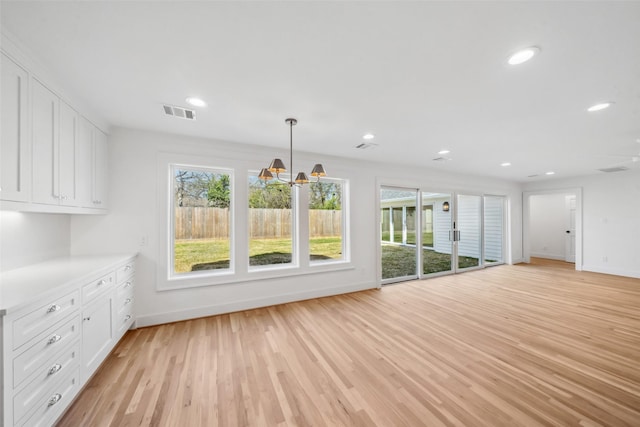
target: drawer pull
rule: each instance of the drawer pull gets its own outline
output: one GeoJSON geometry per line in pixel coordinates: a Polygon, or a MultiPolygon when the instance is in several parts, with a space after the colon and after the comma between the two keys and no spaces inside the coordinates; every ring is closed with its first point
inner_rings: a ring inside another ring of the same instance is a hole
{"type": "Polygon", "coordinates": [[[124,303],[124,305],[126,305],[130,303],[131,303],[131,299],[129,298],[127,298],[124,303]]]}
{"type": "Polygon", "coordinates": [[[131,315],[126,315],[124,321],[125,322],[131,319],[131,315]]]}
{"type": "Polygon", "coordinates": [[[50,407],[54,405],[60,401],[62,397],[63,396],[59,393],[56,393],[49,399],[48,404],[47,406],[50,407]]]}
{"type": "Polygon", "coordinates": [[[132,283],[129,281],[126,282],[124,287],[127,288],[131,287],[132,283]]]}
{"type": "Polygon", "coordinates": [[[57,311],[61,309],[60,305],[54,304],[47,309],[47,313],[52,313],[57,311]]]}
{"type": "Polygon", "coordinates": [[[49,369],[48,374],[49,376],[54,374],[61,370],[62,369],[62,365],[60,364],[55,364],[49,369]]]}
{"type": "Polygon", "coordinates": [[[97,286],[101,286],[107,283],[106,282],[103,278],[102,280],[100,280],[97,284],[97,286]]]}
{"type": "Polygon", "coordinates": [[[126,265],[124,268],[124,271],[128,271],[132,268],[131,267],[130,265],[126,265]]]}
{"type": "Polygon", "coordinates": [[[59,341],[62,337],[60,335],[56,334],[55,334],[48,340],[47,344],[53,344],[59,341]]]}
{"type": "Polygon", "coordinates": [[[91,319],[91,318],[89,315],[88,317],[84,317],[83,320],[84,321],[90,321],[91,319]]]}

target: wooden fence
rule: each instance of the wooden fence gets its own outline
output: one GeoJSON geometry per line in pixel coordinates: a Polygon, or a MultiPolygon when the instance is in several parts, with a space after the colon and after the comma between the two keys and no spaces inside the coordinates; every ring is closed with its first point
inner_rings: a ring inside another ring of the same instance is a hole
{"type": "MultiPolygon", "coordinates": [[[[229,210],[225,208],[193,207],[175,207],[175,239],[227,239],[229,235],[229,210]]],[[[289,238],[291,229],[291,210],[285,209],[249,209],[250,238],[289,238]]],[[[342,236],[342,211],[320,210],[311,209],[309,213],[309,233],[311,237],[342,236]]]]}

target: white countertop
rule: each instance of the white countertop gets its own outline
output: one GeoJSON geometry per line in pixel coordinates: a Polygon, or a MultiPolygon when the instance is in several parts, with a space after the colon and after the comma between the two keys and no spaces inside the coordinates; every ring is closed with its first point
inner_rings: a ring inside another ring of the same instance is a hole
{"type": "Polygon", "coordinates": [[[0,317],[13,312],[34,301],[47,297],[64,288],[81,285],[100,275],[104,274],[130,259],[134,258],[137,254],[120,254],[118,255],[76,256],[58,258],[12,270],[7,271],[0,274],[0,317]]]}

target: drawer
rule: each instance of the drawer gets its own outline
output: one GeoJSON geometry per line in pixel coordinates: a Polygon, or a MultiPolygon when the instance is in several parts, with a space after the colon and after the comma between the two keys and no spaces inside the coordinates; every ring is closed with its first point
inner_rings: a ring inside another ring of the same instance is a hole
{"type": "Polygon", "coordinates": [[[37,402],[41,401],[50,389],[52,385],[58,381],[61,377],[64,377],[79,366],[79,354],[80,342],[76,341],[73,345],[51,359],[45,364],[41,365],[37,376],[21,391],[15,395],[13,404],[14,410],[14,419],[19,420],[29,412],[37,402]]]}
{"type": "Polygon", "coordinates": [[[79,367],[72,371],[58,383],[46,390],[42,397],[33,402],[33,406],[32,413],[23,420],[14,420],[15,425],[21,426],[36,427],[50,426],[63,412],[69,405],[79,390],[80,385],[79,376],[79,367]]]}
{"type": "Polygon", "coordinates": [[[116,326],[117,336],[121,336],[126,330],[130,328],[133,322],[133,300],[132,302],[123,306],[117,311],[116,320],[116,326]]]}
{"type": "Polygon", "coordinates": [[[133,293],[133,277],[132,277],[117,285],[116,294],[117,298],[121,298],[124,295],[132,295],[133,293]]]}
{"type": "Polygon", "coordinates": [[[130,277],[132,277],[135,270],[135,263],[132,261],[120,267],[116,270],[116,279],[117,283],[121,283],[124,280],[130,277]]]}
{"type": "Polygon", "coordinates": [[[87,303],[97,296],[101,294],[105,291],[110,288],[114,285],[114,273],[112,272],[83,286],[82,289],[82,297],[83,303],[87,303]]]}
{"type": "Polygon", "coordinates": [[[76,315],[68,321],[52,327],[38,337],[33,345],[20,354],[15,357],[13,361],[13,375],[14,387],[18,387],[25,380],[41,368],[48,360],[68,346],[79,337],[80,325],[80,316],[76,315]]]}
{"type": "Polygon", "coordinates": [[[13,349],[16,349],[74,311],[78,309],[79,305],[79,292],[75,291],[66,295],[59,297],[39,306],[34,310],[13,321],[13,349]]]}

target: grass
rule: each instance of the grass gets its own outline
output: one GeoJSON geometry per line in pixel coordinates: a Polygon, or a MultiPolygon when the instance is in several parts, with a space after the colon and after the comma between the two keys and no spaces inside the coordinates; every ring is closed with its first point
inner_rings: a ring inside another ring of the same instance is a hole
{"type": "MultiPolygon", "coordinates": [[[[175,244],[175,272],[180,273],[193,271],[229,268],[229,240],[200,239],[198,240],[178,240],[175,244]]],[[[250,258],[249,265],[254,266],[291,263],[291,239],[253,239],[250,245],[250,258]]],[[[412,275],[416,275],[415,247],[410,247],[395,245],[382,245],[382,279],[412,275]]],[[[342,257],[342,246],[340,237],[314,238],[310,240],[311,260],[338,259],[342,257]]],[[[423,254],[423,273],[427,274],[451,270],[451,255],[424,249],[423,254]]],[[[469,257],[459,257],[460,268],[470,267],[478,265],[478,259],[469,257]]]]}
{"type": "MultiPolygon", "coordinates": [[[[176,240],[175,245],[175,263],[174,268],[176,273],[181,273],[193,271],[229,268],[230,249],[228,240],[203,239],[195,240],[176,240]]],[[[250,242],[250,266],[291,263],[291,239],[255,239],[250,242]]],[[[311,260],[337,259],[342,258],[342,245],[340,237],[314,238],[310,239],[311,260]]]]}
{"type": "MultiPolygon", "coordinates": [[[[416,263],[415,248],[395,245],[382,245],[382,278],[384,279],[414,275],[416,274],[416,263]]],[[[427,274],[451,270],[451,255],[430,250],[423,250],[423,274],[427,274]]],[[[464,257],[459,257],[459,264],[460,268],[472,267],[478,265],[478,258],[464,257]]]]}
{"type": "MultiPolygon", "coordinates": [[[[422,242],[423,246],[433,247],[433,232],[423,232],[422,237],[422,242]]],[[[407,244],[416,244],[416,236],[415,231],[407,231],[407,244]]],[[[402,231],[394,231],[394,243],[402,243],[402,231]]],[[[384,231],[381,236],[383,241],[390,242],[390,231],[384,231]]]]}

